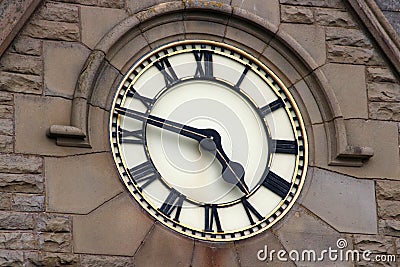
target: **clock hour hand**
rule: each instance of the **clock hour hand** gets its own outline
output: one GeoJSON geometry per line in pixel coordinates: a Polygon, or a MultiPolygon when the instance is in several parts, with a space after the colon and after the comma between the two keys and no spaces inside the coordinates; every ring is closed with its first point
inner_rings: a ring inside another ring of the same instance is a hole
{"type": "Polygon", "coordinates": [[[222,176],[225,181],[229,183],[234,184],[245,194],[249,194],[249,190],[245,183],[244,178],[245,171],[243,167],[239,162],[231,161],[222,148],[221,138],[218,132],[212,129],[200,129],[168,120],[152,115],[121,107],[116,107],[115,110],[120,114],[135,119],[143,121],[155,126],[184,136],[198,141],[203,148],[212,152],[215,151],[216,157],[222,167],[222,176]]]}

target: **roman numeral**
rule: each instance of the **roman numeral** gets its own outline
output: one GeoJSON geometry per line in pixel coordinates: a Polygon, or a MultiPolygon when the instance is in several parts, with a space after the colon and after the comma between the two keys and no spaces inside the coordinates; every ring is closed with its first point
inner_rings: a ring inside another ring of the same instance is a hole
{"type": "Polygon", "coordinates": [[[285,105],[284,101],[280,98],[278,98],[278,99],[263,107],[259,109],[262,115],[265,116],[270,113],[276,110],[285,106],[285,105]]]}
{"type": "Polygon", "coordinates": [[[246,75],[250,68],[251,67],[247,65],[241,75],[239,79],[235,85],[234,88],[236,90],[238,90],[246,75]]]}
{"type": "Polygon", "coordinates": [[[127,94],[127,96],[132,97],[138,100],[148,109],[150,109],[153,105],[155,103],[155,99],[153,99],[140,95],[135,89],[131,88],[127,94]]]}
{"type": "Polygon", "coordinates": [[[174,219],[175,221],[179,222],[179,218],[182,208],[183,203],[185,199],[185,196],[181,194],[176,190],[172,189],[166,199],[162,205],[159,209],[164,214],[169,217],[175,209],[176,211],[174,219]]]}
{"type": "Polygon", "coordinates": [[[273,148],[275,149],[275,153],[292,154],[297,155],[298,151],[298,146],[296,141],[284,140],[273,140],[273,148]]]}
{"type": "Polygon", "coordinates": [[[161,177],[155,169],[153,165],[150,161],[146,161],[146,162],[140,164],[134,167],[129,169],[130,172],[133,178],[137,184],[142,183],[144,183],[140,186],[142,190],[143,189],[153,182],[155,180],[161,177]]]}
{"type": "Polygon", "coordinates": [[[205,205],[205,231],[210,232],[214,232],[213,228],[214,226],[214,221],[217,228],[217,232],[221,232],[223,231],[221,225],[218,213],[217,206],[213,204],[214,205],[210,205],[209,204],[205,205]]]}
{"type": "Polygon", "coordinates": [[[132,144],[144,144],[144,136],[142,128],[141,130],[132,131],[126,130],[125,130],[120,127],[118,132],[119,136],[119,139],[121,143],[132,144]]]}
{"type": "Polygon", "coordinates": [[[263,219],[263,215],[262,217],[255,208],[248,202],[246,198],[242,198],[242,200],[241,201],[245,210],[251,224],[254,225],[255,223],[253,217],[254,215],[259,221],[263,219]]]}
{"type": "Polygon", "coordinates": [[[263,182],[263,186],[264,186],[276,194],[283,198],[288,194],[291,186],[291,183],[288,182],[276,174],[271,171],[270,170],[267,176],[264,180],[263,182]]]}
{"type": "Polygon", "coordinates": [[[179,80],[168,59],[167,58],[163,58],[153,64],[157,67],[157,68],[162,74],[164,78],[165,82],[167,88],[171,86],[177,82],[179,80]]]}
{"type": "Polygon", "coordinates": [[[213,61],[212,56],[213,52],[205,50],[201,51],[196,51],[196,49],[193,53],[196,60],[197,66],[195,74],[195,77],[213,77],[213,61]],[[203,69],[203,65],[204,63],[204,67],[203,69]]]}

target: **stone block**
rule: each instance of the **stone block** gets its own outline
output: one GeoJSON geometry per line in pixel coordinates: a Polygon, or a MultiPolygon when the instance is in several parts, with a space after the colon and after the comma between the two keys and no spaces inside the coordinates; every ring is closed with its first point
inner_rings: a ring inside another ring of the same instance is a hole
{"type": "Polygon", "coordinates": [[[123,191],[122,185],[117,175],[111,155],[107,153],[92,154],[62,158],[46,158],[45,164],[46,176],[46,180],[47,202],[49,211],[68,213],[85,214],[98,207],[119,193],[123,191]],[[61,170],[59,165],[63,165],[61,170]]]}
{"type": "Polygon", "coordinates": [[[400,237],[400,221],[392,219],[382,220],[383,219],[379,220],[379,233],[381,234],[393,236],[400,237]]]}
{"type": "Polygon", "coordinates": [[[123,73],[127,72],[127,71],[136,60],[142,55],[150,50],[147,41],[138,29],[137,31],[133,32],[132,33],[131,39],[127,40],[123,43],[118,43],[119,47],[115,49],[112,49],[111,53],[107,54],[107,58],[114,67],[119,70],[123,73]]]}
{"type": "Polygon", "coordinates": [[[32,193],[43,193],[43,175],[27,174],[12,174],[0,173],[0,192],[9,192],[32,193]]]}
{"type": "Polygon", "coordinates": [[[361,30],[357,29],[352,29],[336,27],[327,27],[326,30],[326,41],[330,44],[334,45],[347,46],[361,47],[368,48],[372,48],[373,46],[371,42],[368,38],[361,30]]]}
{"type": "Polygon", "coordinates": [[[396,0],[377,0],[376,2],[381,9],[385,11],[396,11],[400,10],[400,2],[399,2],[396,0]]]}
{"type": "Polygon", "coordinates": [[[6,232],[0,232],[0,249],[4,249],[25,250],[30,250],[37,249],[36,244],[36,238],[34,234],[30,233],[26,233],[6,232]]]}
{"type": "Polygon", "coordinates": [[[398,181],[390,181],[378,180],[380,181],[376,181],[376,195],[378,200],[395,200],[400,201],[400,182],[398,181]]]}
{"type": "Polygon", "coordinates": [[[370,66],[372,67],[367,67],[367,77],[368,81],[373,82],[383,82],[396,83],[398,82],[396,77],[395,77],[393,73],[389,68],[385,67],[376,67],[370,66]]]}
{"type": "Polygon", "coordinates": [[[14,53],[5,53],[2,57],[0,63],[0,70],[4,71],[17,73],[34,75],[41,76],[42,74],[42,62],[40,57],[27,55],[22,55],[14,53]]]}
{"type": "Polygon", "coordinates": [[[244,49],[246,52],[246,50],[255,57],[258,58],[261,53],[265,50],[267,44],[262,40],[249,34],[244,31],[234,27],[228,26],[226,30],[224,41],[225,42],[229,44],[233,44],[235,46],[244,49]]]}
{"type": "MultiPolygon", "coordinates": [[[[0,135],[13,136],[14,134],[14,129],[13,120],[9,119],[0,119],[0,135]]],[[[12,110],[7,109],[3,109],[6,111],[6,116],[9,116],[8,113],[10,110],[13,114],[12,110]]],[[[0,106],[0,112],[2,111],[0,106]]],[[[11,115],[13,115],[12,113],[11,115]]]]}
{"type": "Polygon", "coordinates": [[[44,82],[46,95],[60,96],[70,98],[73,96],[77,81],[90,52],[87,48],[80,44],[75,43],[55,42],[44,42],[44,82]]]}
{"type": "Polygon", "coordinates": [[[378,203],[378,214],[380,218],[393,219],[400,219],[400,201],[386,200],[380,200],[376,203],[378,203]]]}
{"type": "Polygon", "coordinates": [[[0,210],[10,210],[11,208],[11,199],[12,195],[8,193],[0,193],[0,210]]]}
{"type": "Polygon", "coordinates": [[[23,266],[24,260],[24,256],[22,251],[8,250],[0,250],[0,266],[18,267],[23,266]]]}
{"type": "Polygon", "coordinates": [[[56,40],[67,41],[79,41],[80,37],[80,32],[78,23],[69,23],[63,22],[35,19],[30,21],[23,31],[23,35],[35,38],[44,39],[56,40]]]}
{"type": "Polygon", "coordinates": [[[314,21],[314,17],[312,9],[306,7],[298,6],[290,6],[282,5],[281,8],[281,20],[282,22],[291,23],[295,23],[312,24],[314,21]]]}
{"type": "Polygon", "coordinates": [[[394,102],[370,102],[369,105],[369,117],[372,119],[381,120],[396,121],[400,121],[400,103],[394,102]]]}
{"type": "MultiPolygon", "coordinates": [[[[93,149],[97,152],[101,152],[110,151],[111,149],[109,141],[109,134],[108,130],[109,126],[109,119],[110,113],[101,108],[89,106],[89,115],[88,115],[90,119],[88,123],[89,125],[90,142],[93,149]]],[[[111,102],[113,95],[109,100],[111,102]]],[[[116,91],[111,90],[112,93],[116,91]]]]}
{"type": "Polygon", "coordinates": [[[199,21],[187,20],[188,21],[184,21],[185,33],[185,34],[202,33],[215,36],[222,38],[225,36],[226,26],[227,25],[225,25],[204,20],[199,21]]]}
{"type": "Polygon", "coordinates": [[[365,67],[361,66],[342,64],[334,64],[330,63],[321,68],[324,73],[336,96],[343,115],[344,119],[353,118],[362,118],[367,119],[368,115],[367,92],[365,80],[365,67]],[[353,104],[357,102],[357,106],[353,104]]]}
{"type": "Polygon", "coordinates": [[[277,251],[284,250],[284,248],[278,239],[271,231],[268,230],[264,233],[262,233],[248,240],[243,241],[239,241],[235,243],[235,247],[241,264],[241,266],[251,267],[260,267],[269,266],[286,267],[286,266],[293,267],[297,266],[291,261],[279,261],[276,256],[276,253],[273,256],[272,261],[269,257],[269,253],[273,250],[277,251]],[[260,254],[261,257],[266,257],[266,260],[264,261],[258,259],[257,254],[261,249],[265,252],[260,254]],[[268,251],[266,256],[265,251],[268,251]]]}
{"type": "Polygon", "coordinates": [[[394,242],[393,238],[389,237],[369,235],[355,235],[354,238],[354,248],[360,251],[370,250],[372,254],[373,253],[389,254],[393,254],[395,253],[395,249],[394,242]]]}
{"type": "Polygon", "coordinates": [[[37,221],[37,230],[41,232],[71,232],[71,229],[72,219],[70,216],[53,214],[49,213],[43,213],[38,216],[37,221]]]}
{"type": "Polygon", "coordinates": [[[280,3],[283,4],[295,5],[304,6],[323,7],[334,8],[338,9],[339,8],[344,8],[342,0],[327,0],[323,1],[319,0],[280,0],[280,3]]]}
{"type": "Polygon", "coordinates": [[[0,154],[0,172],[7,173],[25,174],[30,173],[34,174],[42,172],[43,162],[41,157],[26,155],[3,154],[0,154]]]}
{"type": "Polygon", "coordinates": [[[10,136],[0,135],[0,152],[7,153],[12,153],[13,151],[13,145],[14,141],[12,136],[10,136]]]}
{"type": "Polygon", "coordinates": [[[196,267],[211,266],[242,266],[239,259],[233,244],[229,244],[224,246],[211,246],[209,243],[195,242],[192,261],[190,266],[196,267]]]}
{"type": "Polygon", "coordinates": [[[93,49],[101,38],[110,30],[121,21],[127,17],[125,10],[107,8],[103,8],[82,6],[81,9],[81,20],[82,42],[89,47],[93,49]]]}
{"type": "MultiPolygon", "coordinates": [[[[140,210],[128,194],[124,193],[106,203],[97,209],[86,215],[77,215],[73,217],[73,231],[74,251],[78,253],[100,254],[132,256],[142,243],[151,228],[153,223],[145,213],[140,210]]],[[[156,260],[166,260],[161,257],[156,256],[158,252],[156,250],[148,251],[148,253],[152,253],[151,259],[156,260]]],[[[167,242],[165,247],[161,246],[164,251],[168,253],[171,242],[167,242]]],[[[141,246],[141,250],[146,247],[147,241],[141,246]]],[[[175,245],[172,251],[179,251],[175,245]]],[[[158,243],[163,240],[157,240],[158,243]]]]}
{"type": "Polygon", "coordinates": [[[144,32],[143,33],[144,36],[152,48],[158,47],[162,44],[173,41],[182,40],[184,39],[184,28],[183,21],[173,21],[175,22],[164,23],[153,28],[151,28],[144,32]]]}
{"type": "Polygon", "coordinates": [[[323,26],[338,27],[342,27],[353,28],[357,27],[357,24],[351,15],[347,12],[334,9],[321,8],[317,8],[315,11],[316,22],[321,25],[323,26]]]}
{"type": "Polygon", "coordinates": [[[30,213],[26,213],[10,212],[0,211],[0,229],[5,230],[30,230],[34,229],[35,221],[34,222],[34,217],[35,216],[30,213]]]}
{"type": "Polygon", "coordinates": [[[41,251],[40,253],[34,252],[28,252],[24,253],[27,264],[26,266],[62,266],[77,267],[79,262],[79,255],[75,254],[67,253],[57,253],[47,252],[41,251]]]}
{"type": "Polygon", "coordinates": [[[39,233],[39,248],[44,251],[55,252],[72,252],[72,245],[71,234],[69,233],[39,233]]]}
{"type": "Polygon", "coordinates": [[[42,94],[42,78],[36,75],[19,74],[15,73],[8,72],[2,71],[0,74],[0,91],[17,92],[35,94],[42,94]]]}
{"type": "MultiPolygon", "coordinates": [[[[5,105],[12,106],[14,105],[13,96],[12,94],[4,92],[0,92],[0,105],[5,105]]],[[[2,119],[2,116],[1,117],[2,119]]]]}
{"type": "Polygon", "coordinates": [[[279,8],[280,10],[279,4],[279,0],[266,0],[262,1],[254,0],[233,0],[230,4],[234,7],[238,7],[245,10],[249,11],[249,12],[261,17],[269,22],[275,26],[278,26],[280,22],[280,15],[279,8]]]}
{"type": "MultiPolygon", "coordinates": [[[[12,119],[14,114],[13,110],[13,106],[5,105],[0,105],[0,118],[5,119],[12,119]]],[[[3,126],[2,127],[6,128],[4,129],[9,129],[10,127],[9,123],[6,122],[8,121],[3,120],[1,120],[5,122],[5,125],[3,126]]]]}
{"type": "MultiPolygon", "coordinates": [[[[189,266],[192,260],[194,245],[194,241],[178,235],[160,225],[156,224],[156,225],[148,236],[144,241],[144,243],[136,253],[134,259],[134,266],[189,266]]],[[[192,266],[196,266],[193,261],[192,266]]]]}
{"type": "Polygon", "coordinates": [[[301,97],[301,101],[303,102],[305,107],[307,107],[307,112],[309,117],[312,124],[316,124],[324,122],[323,121],[317,102],[312,93],[310,89],[303,79],[302,81],[297,82],[293,87],[298,93],[301,97]]]}
{"type": "Polygon", "coordinates": [[[360,180],[347,176],[315,168],[312,182],[310,187],[303,199],[303,205],[340,232],[373,234],[377,233],[377,226],[376,207],[374,182],[367,180],[360,180]]]}
{"type": "Polygon", "coordinates": [[[314,60],[318,67],[325,64],[326,58],[325,32],[325,30],[321,27],[312,25],[298,24],[294,24],[282,23],[279,30],[278,34],[288,35],[296,41],[297,41],[302,48],[305,49],[314,60]]]}
{"type": "Polygon", "coordinates": [[[132,261],[134,260],[130,257],[119,257],[115,256],[89,255],[82,255],[81,258],[80,266],[84,267],[88,267],[95,266],[100,267],[104,266],[105,267],[109,266],[118,267],[130,267],[134,266],[132,261]]]}
{"type": "Polygon", "coordinates": [[[393,28],[397,33],[398,35],[400,32],[400,24],[399,20],[400,18],[400,14],[397,10],[396,12],[390,11],[383,11],[383,13],[386,18],[389,22],[393,28]]]}
{"type": "Polygon", "coordinates": [[[79,22],[79,10],[77,6],[73,5],[69,5],[61,3],[49,2],[45,2],[41,7],[37,13],[37,18],[50,21],[65,22],[74,23],[79,22]]]}
{"type": "Polygon", "coordinates": [[[41,55],[42,47],[42,41],[37,39],[31,38],[24,36],[18,36],[11,45],[9,49],[10,52],[27,55],[39,56],[41,55]]]}
{"type": "Polygon", "coordinates": [[[301,74],[297,71],[295,66],[286,58],[284,54],[280,54],[282,53],[273,47],[274,46],[269,45],[264,51],[260,60],[264,62],[274,73],[278,75],[278,76],[287,87],[289,87],[301,79],[301,74]]]}
{"type": "Polygon", "coordinates": [[[369,83],[368,86],[368,97],[370,101],[395,102],[400,102],[400,84],[392,83],[369,83]]]}
{"type": "Polygon", "coordinates": [[[342,63],[362,65],[384,65],[384,61],[377,53],[374,49],[370,48],[347,46],[332,45],[328,43],[327,48],[327,57],[329,62],[342,63]]]}
{"type": "MultiPolygon", "coordinates": [[[[316,252],[316,255],[321,255],[322,250],[328,250],[330,246],[333,249],[337,249],[337,243],[339,239],[345,239],[347,244],[346,249],[352,249],[352,239],[335,231],[326,223],[313,214],[311,214],[303,208],[298,208],[294,211],[292,207],[293,216],[285,220],[285,223],[281,223],[279,228],[275,231],[278,238],[287,252],[294,250],[300,251],[307,250],[312,250],[316,252]]],[[[302,266],[329,266],[330,262],[326,256],[323,261],[307,261],[306,265],[302,265],[302,261],[296,262],[302,266]]],[[[351,262],[340,262],[341,266],[353,266],[351,262]]]]}
{"type": "Polygon", "coordinates": [[[15,211],[23,211],[27,212],[40,211],[44,211],[45,207],[45,197],[41,195],[23,194],[14,194],[12,198],[12,204],[11,208],[15,211]]]}
{"type": "Polygon", "coordinates": [[[172,2],[175,0],[151,0],[141,1],[131,0],[127,0],[127,2],[126,4],[129,14],[135,14],[146,9],[148,9],[151,7],[164,2],[172,2]]]}

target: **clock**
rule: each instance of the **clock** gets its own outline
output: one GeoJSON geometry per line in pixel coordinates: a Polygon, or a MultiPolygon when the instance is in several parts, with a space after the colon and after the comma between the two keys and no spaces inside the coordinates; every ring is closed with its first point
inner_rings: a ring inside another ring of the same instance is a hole
{"type": "Polygon", "coordinates": [[[110,116],[110,139],[113,156],[121,179],[130,193],[146,212],[156,220],[180,234],[197,239],[222,242],[244,239],[265,231],[281,219],[291,208],[299,195],[305,179],[308,159],[308,148],[305,127],[299,110],[289,91],[274,73],[254,57],[239,48],[223,43],[205,40],[186,40],[166,44],[147,53],[134,63],[122,80],[115,95],[110,116]]]}

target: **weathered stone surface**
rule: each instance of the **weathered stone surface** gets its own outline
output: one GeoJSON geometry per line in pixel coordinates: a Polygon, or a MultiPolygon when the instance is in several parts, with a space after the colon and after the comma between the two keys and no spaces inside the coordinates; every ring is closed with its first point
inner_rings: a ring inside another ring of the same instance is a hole
{"type": "Polygon", "coordinates": [[[330,63],[325,65],[321,68],[324,73],[336,96],[344,118],[361,118],[368,119],[368,107],[365,103],[367,103],[367,92],[365,80],[365,67],[360,65],[338,64],[330,63]],[[364,104],[359,105],[353,105],[357,102],[364,104]]]}
{"type": "Polygon", "coordinates": [[[400,12],[396,11],[397,12],[389,11],[383,11],[383,15],[384,14],[386,18],[392,26],[397,33],[398,34],[400,34],[400,12]]]}
{"type": "Polygon", "coordinates": [[[43,165],[43,160],[39,157],[27,155],[18,155],[6,154],[2,154],[0,157],[0,172],[9,173],[41,173],[43,165]]]}
{"type": "MultiPolygon", "coordinates": [[[[9,119],[0,119],[0,135],[12,136],[14,132],[14,129],[13,120],[9,119]]],[[[11,113],[10,115],[7,109],[6,110],[6,117],[9,116],[13,116],[13,112],[11,108],[11,113]]],[[[4,117],[2,115],[1,113],[0,117],[4,117]]],[[[1,106],[0,109],[1,111],[1,106]]]]}
{"type": "Polygon", "coordinates": [[[146,9],[157,4],[167,1],[165,0],[153,0],[141,1],[131,0],[127,0],[127,6],[129,13],[130,14],[134,14],[138,12],[146,9]]]}
{"type": "Polygon", "coordinates": [[[0,193],[0,210],[10,210],[11,208],[11,194],[7,193],[0,193]]]}
{"type": "Polygon", "coordinates": [[[327,27],[326,32],[326,41],[333,45],[349,46],[364,47],[371,48],[372,46],[371,42],[370,41],[361,30],[357,29],[351,29],[336,27],[327,27]]]}
{"type": "Polygon", "coordinates": [[[108,153],[92,154],[62,158],[49,158],[45,160],[46,169],[46,183],[48,211],[72,213],[86,214],[118,194],[123,191],[123,189],[113,165],[113,161],[111,157],[108,153]],[[63,165],[61,170],[59,165],[63,165]]]}
{"type": "Polygon", "coordinates": [[[259,16],[265,19],[270,23],[276,26],[278,26],[280,22],[279,0],[265,0],[261,1],[257,0],[232,0],[230,4],[229,1],[224,1],[218,0],[220,1],[192,1],[195,2],[205,2],[203,3],[212,2],[216,2],[218,5],[218,2],[224,2],[231,5],[233,8],[238,7],[258,16],[259,16]]]}
{"type": "Polygon", "coordinates": [[[13,73],[2,71],[0,74],[0,91],[19,92],[37,94],[41,94],[42,90],[42,78],[38,76],[34,75],[26,75],[13,73]]]}
{"type": "Polygon", "coordinates": [[[13,117],[13,108],[12,106],[4,105],[0,105],[0,118],[5,119],[12,119],[13,117]]]}
{"type": "Polygon", "coordinates": [[[24,261],[24,257],[23,252],[19,251],[11,250],[0,250],[0,266],[16,267],[20,267],[23,266],[24,261]]]}
{"type": "Polygon", "coordinates": [[[305,7],[289,6],[284,5],[282,6],[281,7],[281,20],[282,22],[295,23],[300,23],[311,24],[314,22],[314,18],[313,13],[311,9],[305,7]]]}
{"type": "Polygon", "coordinates": [[[389,200],[396,200],[400,201],[400,182],[396,181],[376,181],[376,194],[378,199],[389,200]]]}
{"type": "MultiPolygon", "coordinates": [[[[9,93],[4,92],[0,92],[0,104],[3,105],[7,105],[12,106],[14,102],[13,101],[13,95],[9,93]]],[[[3,118],[2,115],[1,118],[3,118]]]]}
{"type": "Polygon", "coordinates": [[[70,233],[39,233],[39,246],[41,250],[52,252],[71,252],[72,248],[71,235],[70,233]]]}
{"type": "MultiPolygon", "coordinates": [[[[85,7],[81,7],[81,22],[82,38],[82,42],[89,46],[90,48],[94,48],[100,39],[113,27],[122,20],[128,16],[124,10],[105,8],[85,7]]],[[[143,1],[137,1],[141,3],[145,1],[143,1]]]]}
{"type": "Polygon", "coordinates": [[[254,50],[253,54],[259,54],[263,52],[266,46],[266,43],[262,40],[251,35],[245,32],[244,31],[234,27],[228,26],[225,31],[225,36],[224,41],[231,44],[235,45],[237,47],[242,47],[246,50],[254,50]],[[246,46],[247,42],[251,44],[251,47],[246,46]]]}
{"type": "Polygon", "coordinates": [[[43,213],[41,214],[40,214],[37,220],[37,230],[43,232],[71,232],[71,229],[72,219],[70,216],[60,215],[48,213],[43,213]]]}
{"type": "Polygon", "coordinates": [[[374,49],[358,47],[348,46],[344,46],[334,45],[328,44],[327,47],[328,51],[327,55],[329,62],[346,63],[355,64],[378,65],[383,65],[383,60],[379,56],[374,50],[374,49]]]}
{"type": "Polygon", "coordinates": [[[307,193],[303,200],[303,205],[328,223],[337,230],[341,232],[360,233],[368,233],[373,234],[377,232],[377,225],[374,182],[367,180],[360,180],[347,176],[315,168],[314,175],[311,185],[307,193]]]}
{"type": "Polygon", "coordinates": [[[67,22],[72,23],[79,22],[79,18],[78,7],[73,5],[68,5],[60,3],[49,2],[45,2],[39,10],[37,16],[40,19],[51,21],[63,22],[67,22]]]}
{"type": "Polygon", "coordinates": [[[77,267],[79,262],[79,255],[67,253],[62,253],[40,252],[41,253],[33,252],[27,252],[29,253],[25,253],[25,258],[28,266],[60,266],[77,267]]]}
{"type": "Polygon", "coordinates": [[[323,1],[319,0],[280,0],[281,5],[282,4],[297,5],[305,6],[324,7],[339,8],[343,7],[343,3],[342,0],[327,0],[323,1]]]}
{"type": "Polygon", "coordinates": [[[378,203],[378,213],[380,218],[387,218],[396,219],[400,219],[400,201],[384,200],[379,200],[378,203]]]}
{"type": "Polygon", "coordinates": [[[135,255],[134,260],[135,266],[158,266],[162,265],[167,266],[189,266],[192,259],[194,245],[194,241],[175,234],[161,226],[157,224],[146,239],[143,244],[135,255]],[[175,244],[172,247],[171,244],[175,244]]]}
{"type": "Polygon", "coordinates": [[[73,41],[79,41],[80,36],[79,27],[77,23],[70,23],[54,21],[42,20],[37,19],[29,21],[30,22],[25,29],[23,33],[24,35],[35,38],[48,39],[56,40],[73,41]]]}
{"type": "Polygon", "coordinates": [[[387,11],[399,11],[400,9],[400,2],[399,2],[396,0],[376,0],[376,2],[381,9],[387,11]]]}
{"type": "Polygon", "coordinates": [[[386,67],[367,67],[367,75],[368,81],[373,82],[385,82],[396,83],[398,82],[396,78],[390,69],[386,67]]]}
{"type": "Polygon", "coordinates": [[[372,253],[387,253],[391,254],[395,253],[394,241],[393,238],[389,237],[380,236],[368,235],[355,235],[354,238],[354,248],[361,251],[369,250],[372,253]]]}
{"type": "Polygon", "coordinates": [[[168,23],[164,23],[158,26],[149,29],[142,33],[152,47],[156,47],[166,42],[170,41],[183,40],[184,38],[184,25],[182,19],[178,19],[180,20],[168,23]]]}
{"type": "Polygon", "coordinates": [[[37,249],[36,244],[36,239],[34,234],[30,233],[20,233],[0,232],[0,249],[10,249],[21,250],[25,250],[29,249],[30,250],[37,249]]]}
{"type": "Polygon", "coordinates": [[[400,221],[398,220],[388,219],[386,220],[379,220],[379,232],[382,234],[400,237],[400,221]]]}
{"type": "Polygon", "coordinates": [[[14,41],[10,47],[10,52],[21,54],[39,56],[41,55],[41,49],[42,45],[41,44],[41,40],[36,39],[22,36],[18,36],[14,41]]]}
{"type": "Polygon", "coordinates": [[[13,143],[14,141],[12,136],[8,136],[0,135],[0,152],[9,153],[13,152],[13,143]]]}
{"type": "Polygon", "coordinates": [[[192,261],[190,265],[194,267],[211,266],[240,266],[239,260],[233,243],[226,246],[217,247],[208,245],[210,244],[199,242],[195,242],[194,248],[192,261]]]}
{"type": "Polygon", "coordinates": [[[400,102],[400,84],[390,83],[369,83],[367,87],[368,87],[368,96],[370,101],[396,102],[400,102]]]}
{"type": "Polygon", "coordinates": [[[44,45],[44,82],[46,93],[46,95],[52,95],[72,98],[74,93],[77,81],[90,52],[91,51],[84,46],[76,43],[56,42],[46,42],[44,45]]]}
{"type": "Polygon", "coordinates": [[[5,192],[10,192],[33,193],[43,193],[43,179],[42,175],[26,174],[10,174],[0,173],[0,191],[5,192]]]}
{"type": "Polygon", "coordinates": [[[324,26],[339,27],[355,27],[358,25],[357,24],[348,12],[341,11],[333,9],[317,8],[315,14],[317,23],[324,26]]]}
{"type": "MultiPolygon", "coordinates": [[[[101,7],[114,8],[121,8],[121,9],[125,7],[125,1],[123,0],[97,0],[97,5],[101,7]]],[[[84,0],[80,0],[83,2],[84,2],[84,0]]]]}
{"type": "Polygon", "coordinates": [[[41,195],[21,194],[15,194],[12,199],[12,209],[16,211],[25,211],[29,212],[34,211],[44,211],[45,205],[45,197],[41,195]]]}
{"type": "Polygon", "coordinates": [[[30,230],[34,228],[34,217],[33,215],[29,213],[25,213],[9,212],[0,211],[0,229],[7,230],[30,230]]]}
{"type": "Polygon", "coordinates": [[[134,266],[133,263],[133,258],[129,257],[121,257],[105,256],[97,255],[99,256],[89,255],[82,255],[81,258],[80,266],[84,267],[89,267],[93,266],[104,267],[110,266],[117,267],[129,267],[134,266]]]}
{"type": "Polygon", "coordinates": [[[273,250],[277,251],[284,250],[284,248],[277,237],[270,231],[267,231],[247,240],[235,242],[235,246],[237,253],[241,266],[246,267],[263,267],[268,266],[287,267],[285,266],[293,267],[297,266],[293,262],[289,261],[279,261],[275,255],[271,262],[267,255],[261,254],[262,257],[267,256],[266,260],[264,261],[258,259],[257,255],[260,250],[264,250],[267,245],[267,253],[273,250]]]}
{"type": "Polygon", "coordinates": [[[16,73],[36,75],[40,76],[42,73],[42,62],[40,58],[41,57],[27,55],[23,55],[12,53],[5,53],[1,59],[0,64],[0,71],[16,72],[16,73]]]}

